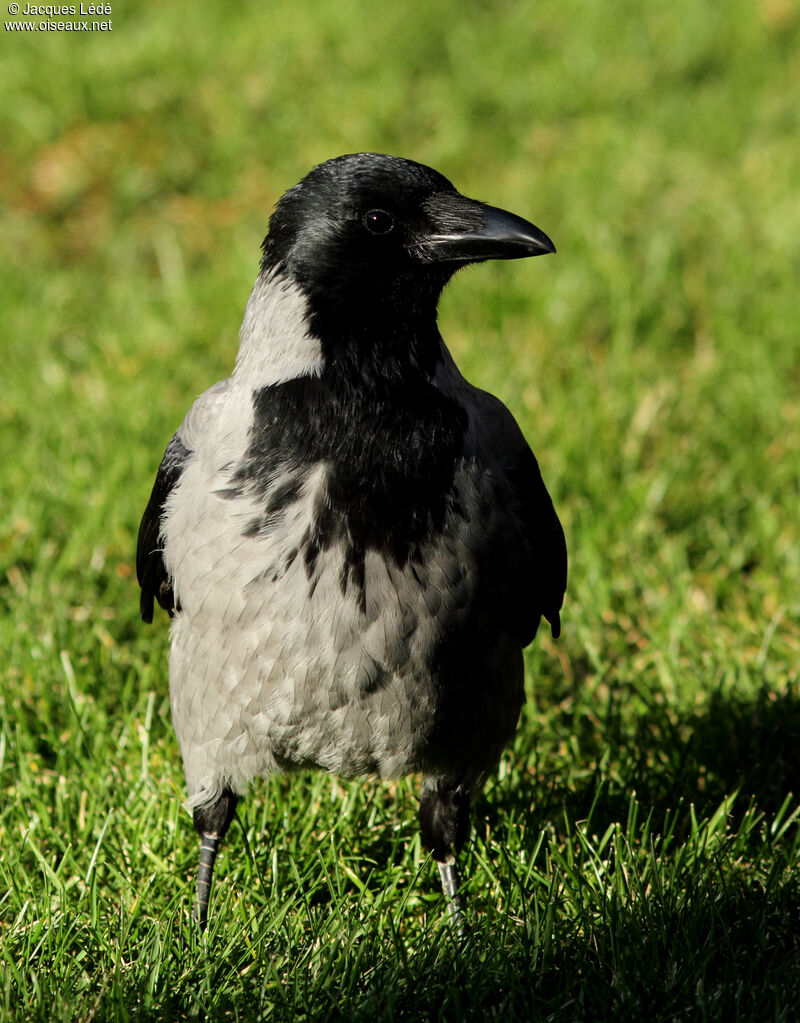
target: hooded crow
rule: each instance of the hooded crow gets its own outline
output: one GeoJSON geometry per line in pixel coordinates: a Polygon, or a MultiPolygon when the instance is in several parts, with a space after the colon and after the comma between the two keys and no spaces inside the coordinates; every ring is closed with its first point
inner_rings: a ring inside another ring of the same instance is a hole
{"type": "Polygon", "coordinates": [[[543,232],[523,218],[462,196],[442,174],[410,160],[363,152],[321,163],[280,199],[271,218],[257,280],[246,307],[234,372],[198,397],[167,447],[139,530],[137,564],[143,620],[152,621],[154,599],[171,615],[170,703],[201,847],[195,917],[205,927],[215,855],[250,781],[282,770],[315,767],[343,777],[422,775],[419,817],[423,842],[437,862],[453,918],[462,926],[454,855],[468,838],[470,805],[514,732],[524,698],[522,653],[544,616],[556,637],[566,580],[566,541],[534,456],[510,413],[498,399],[463,380],[437,329],[437,301],[453,272],[470,263],[553,253],[556,248],[543,232]]]}

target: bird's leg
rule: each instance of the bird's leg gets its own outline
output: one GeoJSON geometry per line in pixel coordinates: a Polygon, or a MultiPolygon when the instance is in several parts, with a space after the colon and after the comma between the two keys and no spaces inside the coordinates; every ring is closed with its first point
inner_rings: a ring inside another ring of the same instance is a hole
{"type": "Polygon", "coordinates": [[[425,778],[422,786],[419,815],[423,842],[430,851],[437,862],[443,890],[447,899],[450,920],[459,938],[466,934],[466,924],[454,852],[462,848],[469,834],[469,790],[460,785],[453,785],[425,778]]]}
{"type": "Polygon", "coordinates": [[[207,913],[214,866],[220,839],[217,834],[202,832],[201,837],[201,843],[199,864],[197,876],[197,898],[194,913],[194,918],[201,930],[205,930],[207,922],[207,913]]]}
{"type": "Polygon", "coordinates": [[[454,855],[450,853],[446,860],[437,863],[443,890],[448,902],[448,909],[450,921],[459,937],[464,937],[466,930],[466,925],[457,869],[454,855]]]}
{"type": "Polygon", "coordinates": [[[219,844],[227,831],[234,814],[239,797],[227,788],[211,803],[194,809],[194,825],[201,838],[201,843],[197,881],[197,899],[194,911],[194,918],[201,931],[206,929],[209,900],[214,866],[219,844]]]}

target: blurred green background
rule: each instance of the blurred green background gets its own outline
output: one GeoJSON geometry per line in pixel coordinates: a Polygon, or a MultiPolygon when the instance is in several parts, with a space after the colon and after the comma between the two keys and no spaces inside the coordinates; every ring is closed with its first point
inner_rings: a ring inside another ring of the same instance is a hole
{"type": "Polygon", "coordinates": [[[1,1011],[9,1018],[188,1018],[200,1011],[246,1019],[467,1018],[791,1020],[800,995],[798,834],[800,570],[800,9],[794,0],[486,2],[443,0],[379,7],[364,1],[112,3],[110,33],[2,32],[0,299],[0,728],[1,1011]],[[530,217],[557,242],[556,258],[476,267],[455,279],[441,304],[441,329],[466,377],[504,398],[532,443],[567,532],[572,567],[560,642],[540,636],[529,654],[529,698],[518,738],[486,793],[465,865],[475,917],[473,944],[459,953],[441,928],[442,905],[416,836],[414,783],[347,785],[307,776],[265,784],[244,804],[222,857],[212,945],[199,945],[187,921],[196,842],[180,802],[183,780],[168,717],[165,622],[140,624],[132,562],[138,521],[163,449],[193,397],[229,371],[270,208],[317,161],[360,149],[396,153],[436,166],[465,193],[530,217]]]}

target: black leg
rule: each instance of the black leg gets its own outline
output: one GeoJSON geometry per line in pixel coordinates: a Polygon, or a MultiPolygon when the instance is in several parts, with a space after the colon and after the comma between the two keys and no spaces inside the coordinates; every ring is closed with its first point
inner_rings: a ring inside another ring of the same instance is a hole
{"type": "Polygon", "coordinates": [[[430,851],[437,863],[444,893],[448,901],[450,919],[459,937],[464,937],[466,927],[454,853],[462,848],[468,838],[470,800],[469,791],[463,787],[425,779],[422,786],[419,815],[423,842],[430,851]]]}
{"type": "Polygon", "coordinates": [[[443,890],[447,899],[450,921],[459,937],[464,937],[466,930],[463,901],[460,891],[459,879],[454,855],[450,854],[447,861],[437,863],[443,890]]]}
{"type": "Polygon", "coordinates": [[[205,930],[207,922],[207,915],[214,865],[220,840],[216,835],[202,833],[199,864],[197,876],[197,896],[194,914],[194,918],[201,930],[205,930]]]}
{"type": "Polygon", "coordinates": [[[214,802],[205,806],[194,808],[194,826],[201,837],[201,843],[197,882],[197,898],[194,914],[194,918],[201,930],[205,930],[214,865],[219,845],[227,830],[234,815],[238,799],[235,793],[226,788],[214,802]]]}

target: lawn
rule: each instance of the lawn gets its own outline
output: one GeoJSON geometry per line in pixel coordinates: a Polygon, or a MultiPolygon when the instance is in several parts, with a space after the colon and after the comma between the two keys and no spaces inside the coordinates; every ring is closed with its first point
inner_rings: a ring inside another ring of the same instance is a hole
{"type": "Polygon", "coordinates": [[[111,32],[2,32],[0,319],[0,1019],[17,1020],[237,1019],[242,1020],[796,1020],[800,994],[800,119],[800,9],[788,0],[697,2],[443,0],[379,7],[362,0],[113,4],[111,32]],[[169,720],[166,616],[142,625],[133,565],[136,531],[163,448],[195,395],[229,372],[267,218],[276,199],[320,159],[369,148],[431,163],[468,194],[528,216],[557,242],[557,257],[477,267],[458,276],[444,295],[440,327],[467,378],[504,398],[532,444],[568,535],[570,578],[559,641],[541,633],[526,655],[528,699],[518,733],[475,811],[473,837],[462,860],[473,929],[463,948],[449,933],[435,869],[419,846],[415,780],[349,783],[314,774],[261,782],[241,805],[220,857],[208,934],[200,941],[189,919],[198,842],[184,807],[180,758],[169,720]]]}

